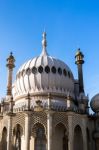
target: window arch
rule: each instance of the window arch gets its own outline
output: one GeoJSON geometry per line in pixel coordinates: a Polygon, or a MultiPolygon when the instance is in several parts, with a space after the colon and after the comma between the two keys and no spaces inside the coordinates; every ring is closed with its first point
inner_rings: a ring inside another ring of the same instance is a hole
{"type": "Polygon", "coordinates": [[[35,150],[46,150],[46,139],[45,130],[43,125],[39,123],[38,122],[35,126],[35,150]]]}
{"type": "Polygon", "coordinates": [[[68,150],[68,137],[66,127],[61,123],[60,123],[56,125],[55,130],[54,142],[53,142],[55,149],[60,150],[68,150]],[[60,142],[57,142],[58,141],[60,142]]]}
{"type": "Polygon", "coordinates": [[[8,128],[4,127],[2,133],[2,148],[3,150],[7,150],[7,129],[8,128]]]}
{"type": "Polygon", "coordinates": [[[21,142],[22,144],[21,138],[23,134],[23,130],[21,126],[18,124],[17,124],[13,131],[14,139],[14,149],[17,150],[22,150],[21,147],[21,142]]]}
{"type": "Polygon", "coordinates": [[[83,150],[83,137],[81,127],[78,125],[77,125],[74,130],[74,150],[83,150]],[[79,143],[79,144],[78,145],[78,143],[79,143]]]}

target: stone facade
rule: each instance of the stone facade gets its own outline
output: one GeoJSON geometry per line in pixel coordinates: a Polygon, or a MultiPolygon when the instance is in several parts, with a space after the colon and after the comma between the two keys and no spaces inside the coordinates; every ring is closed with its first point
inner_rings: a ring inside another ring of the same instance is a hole
{"type": "MultiPolygon", "coordinates": [[[[94,123],[93,119],[87,115],[85,114],[80,114],[73,112],[70,111],[66,112],[57,112],[53,111],[52,113],[51,109],[49,112],[43,111],[38,112],[26,111],[22,112],[18,112],[15,114],[9,113],[11,114],[6,114],[5,116],[1,116],[0,127],[1,127],[0,138],[0,149],[3,150],[14,150],[16,145],[16,140],[17,128],[19,127],[20,136],[19,141],[20,139],[20,150],[35,150],[35,144],[37,136],[37,129],[40,134],[41,131],[39,131],[40,129],[44,129],[44,133],[41,133],[41,139],[42,139],[44,135],[44,141],[42,140],[40,141],[44,144],[42,150],[44,149],[53,150],[66,150],[82,150],[94,150],[95,148],[95,142],[93,138],[93,134],[95,130],[94,123]],[[65,142],[64,143],[63,136],[65,140],[65,142]],[[5,144],[7,146],[4,148],[5,144]],[[79,140],[83,139],[82,140],[82,141],[79,140]]],[[[38,146],[38,150],[40,149],[38,146]]]]}
{"type": "Polygon", "coordinates": [[[98,114],[99,107],[98,103],[99,99],[98,95],[93,98],[91,102],[92,108],[95,112],[93,115],[90,115],[89,110],[89,100],[84,91],[83,76],[83,68],[84,59],[83,61],[84,56],[79,48],[75,56],[78,69],[78,80],[74,79],[73,75],[71,71],[67,65],[63,62],[48,55],[46,48],[47,44],[46,37],[46,33],[43,33],[42,47],[42,52],[40,56],[29,61],[22,66],[19,70],[16,76],[16,80],[12,86],[12,80],[14,64],[15,60],[11,53],[7,61],[8,72],[7,93],[6,97],[1,100],[0,107],[0,150],[98,150],[99,148],[99,112],[98,114]]]}

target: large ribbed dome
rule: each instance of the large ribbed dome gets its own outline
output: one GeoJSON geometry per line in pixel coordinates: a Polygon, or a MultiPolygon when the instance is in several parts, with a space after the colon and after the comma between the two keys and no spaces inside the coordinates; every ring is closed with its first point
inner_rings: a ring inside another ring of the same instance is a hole
{"type": "Polygon", "coordinates": [[[46,41],[45,34],[43,34],[43,42],[42,40],[43,49],[41,55],[30,60],[23,64],[18,71],[16,76],[16,80],[13,87],[13,93],[15,98],[26,95],[29,91],[30,94],[34,94],[47,93],[45,92],[49,93],[64,94],[69,93],[68,92],[73,94],[74,88],[74,80],[72,72],[66,64],[60,60],[52,57],[47,54],[46,47],[46,41]]]}

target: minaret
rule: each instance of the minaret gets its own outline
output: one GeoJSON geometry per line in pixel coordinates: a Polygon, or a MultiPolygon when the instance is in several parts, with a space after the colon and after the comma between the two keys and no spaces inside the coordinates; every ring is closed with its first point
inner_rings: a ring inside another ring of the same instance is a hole
{"type": "Polygon", "coordinates": [[[78,69],[78,73],[79,87],[79,93],[84,93],[84,89],[83,78],[83,73],[82,64],[84,64],[84,59],[83,61],[84,56],[82,52],[81,52],[79,48],[75,56],[76,61],[75,62],[77,65],[78,69]]]}
{"type": "Polygon", "coordinates": [[[16,66],[14,64],[15,60],[14,56],[12,54],[12,52],[11,52],[9,57],[7,59],[7,64],[6,65],[8,69],[7,85],[7,93],[6,100],[10,100],[10,111],[9,109],[10,112],[8,114],[8,123],[7,138],[7,150],[11,150],[11,145],[12,147],[11,143],[12,139],[11,133],[12,127],[12,119],[13,115],[12,117],[13,111],[13,104],[12,89],[12,78],[13,68],[16,66]]]}
{"type": "Polygon", "coordinates": [[[12,52],[11,52],[9,57],[7,59],[7,64],[6,65],[8,69],[8,73],[7,82],[7,96],[11,96],[12,94],[12,80],[13,68],[16,66],[14,64],[15,60],[14,56],[12,54],[12,52]]]}

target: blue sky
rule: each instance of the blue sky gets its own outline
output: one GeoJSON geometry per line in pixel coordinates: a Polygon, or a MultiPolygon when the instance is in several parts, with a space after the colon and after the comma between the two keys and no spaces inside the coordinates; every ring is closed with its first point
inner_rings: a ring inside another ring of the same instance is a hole
{"type": "Polygon", "coordinates": [[[13,51],[16,61],[16,67],[14,70],[14,78],[17,71],[20,66],[27,60],[36,56],[40,54],[42,47],[41,48],[42,33],[45,27],[47,33],[48,51],[49,54],[64,61],[68,64],[71,69],[73,73],[75,78],[77,78],[77,69],[75,63],[75,59],[74,58],[76,50],[80,47],[83,52],[85,56],[84,73],[84,82],[86,94],[88,93],[90,98],[95,94],[99,92],[99,1],[97,0],[0,0],[0,98],[6,94],[7,70],[5,66],[6,64],[6,59],[11,51],[13,51]]]}

